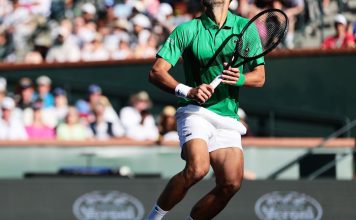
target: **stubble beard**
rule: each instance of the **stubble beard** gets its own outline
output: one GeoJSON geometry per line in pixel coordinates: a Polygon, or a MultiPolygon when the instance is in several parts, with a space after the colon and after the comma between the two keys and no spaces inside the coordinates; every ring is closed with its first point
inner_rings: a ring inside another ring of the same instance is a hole
{"type": "Polygon", "coordinates": [[[226,0],[202,0],[202,4],[206,7],[208,8],[212,8],[217,6],[222,5],[224,4],[226,0]]]}

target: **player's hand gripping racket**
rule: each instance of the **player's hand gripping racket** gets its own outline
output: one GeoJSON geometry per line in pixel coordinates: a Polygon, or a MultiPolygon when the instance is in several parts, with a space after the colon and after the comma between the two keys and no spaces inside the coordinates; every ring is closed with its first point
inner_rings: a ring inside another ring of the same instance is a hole
{"type": "MultiPolygon", "coordinates": [[[[282,11],[278,9],[268,9],[261,12],[252,18],[245,26],[242,30],[240,34],[237,35],[236,45],[233,54],[228,63],[225,69],[227,69],[231,66],[238,67],[246,63],[256,59],[265,55],[275,49],[285,36],[287,32],[288,26],[288,19],[286,14],[282,11]],[[240,56],[244,60],[239,63],[235,65],[235,63],[240,56]]],[[[220,84],[222,80],[221,75],[218,75],[210,84],[214,89],[220,84]]]]}

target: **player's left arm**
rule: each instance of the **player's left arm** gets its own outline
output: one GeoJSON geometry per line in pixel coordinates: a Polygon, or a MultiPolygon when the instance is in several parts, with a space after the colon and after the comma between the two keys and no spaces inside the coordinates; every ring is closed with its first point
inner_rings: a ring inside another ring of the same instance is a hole
{"type": "MultiPolygon", "coordinates": [[[[223,71],[222,76],[222,82],[230,85],[242,87],[242,86],[251,87],[262,87],[265,82],[265,78],[264,57],[260,57],[250,61],[246,63],[246,67],[251,71],[250,72],[244,73],[240,73],[239,68],[234,67],[230,67],[229,69],[223,71]]],[[[256,31],[251,31],[251,36],[250,41],[251,39],[250,45],[254,45],[259,42],[261,42],[260,37],[258,34],[257,27],[255,27],[256,31]]],[[[254,54],[258,54],[262,53],[262,45],[258,44],[260,45],[257,49],[252,50],[254,54]]],[[[226,68],[227,63],[224,63],[224,67],[226,68]]]]}
{"type": "Polygon", "coordinates": [[[248,73],[245,74],[245,81],[244,86],[249,87],[263,87],[263,86],[265,82],[265,68],[263,64],[256,66],[253,70],[248,73]]]}
{"type": "Polygon", "coordinates": [[[224,70],[222,76],[223,80],[222,81],[223,83],[236,86],[237,84],[238,86],[240,81],[241,82],[240,84],[247,87],[261,87],[264,85],[265,81],[265,69],[263,64],[254,67],[251,71],[247,73],[242,76],[240,74],[239,68],[230,67],[228,70],[224,70]],[[244,77],[243,81],[242,83],[240,77],[244,77]]]}

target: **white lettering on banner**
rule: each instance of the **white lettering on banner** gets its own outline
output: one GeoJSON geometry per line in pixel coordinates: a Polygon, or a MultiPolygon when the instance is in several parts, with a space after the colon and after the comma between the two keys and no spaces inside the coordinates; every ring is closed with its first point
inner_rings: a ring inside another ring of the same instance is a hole
{"type": "Polygon", "coordinates": [[[144,209],[142,203],[136,198],[128,194],[116,191],[94,191],[81,196],[74,202],[73,207],[73,212],[75,216],[78,220],[93,220],[91,219],[100,220],[141,220],[144,215],[144,209]]]}
{"type": "Polygon", "coordinates": [[[262,220],[320,220],[322,216],[323,212],[322,208],[320,204],[317,200],[306,194],[293,191],[285,192],[279,191],[275,191],[264,195],[258,199],[255,205],[255,212],[258,218],[262,220]]]}

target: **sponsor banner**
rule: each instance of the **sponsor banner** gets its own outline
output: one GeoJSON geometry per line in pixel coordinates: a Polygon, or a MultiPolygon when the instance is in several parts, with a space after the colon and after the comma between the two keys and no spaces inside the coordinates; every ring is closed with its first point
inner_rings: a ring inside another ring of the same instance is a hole
{"type": "Polygon", "coordinates": [[[323,210],[321,204],[315,199],[310,196],[303,193],[292,191],[274,191],[264,195],[258,199],[255,205],[255,212],[257,216],[261,220],[272,220],[276,219],[283,220],[306,220],[311,219],[316,220],[320,220],[322,216],[323,210]]]}
{"type": "MultiPolygon", "coordinates": [[[[38,178],[25,180],[0,180],[0,193],[1,197],[0,204],[0,219],[13,220],[31,219],[40,220],[142,220],[152,208],[168,180],[152,179],[86,178],[52,179],[38,178]]],[[[316,180],[318,181],[245,181],[241,190],[231,201],[228,205],[214,220],[233,220],[237,219],[248,220],[337,220],[356,220],[355,202],[356,198],[356,181],[348,181],[316,180]]],[[[172,220],[179,220],[186,219],[192,207],[200,198],[214,187],[214,180],[205,180],[194,186],[182,202],[177,205],[172,211],[168,213],[165,219],[172,220]]]]}
{"type": "Polygon", "coordinates": [[[128,194],[116,191],[94,191],[85,194],[76,199],[73,206],[73,212],[75,216],[78,220],[88,220],[92,219],[99,220],[104,220],[108,219],[113,220],[125,220],[129,219],[134,220],[141,220],[144,216],[144,208],[141,202],[136,198],[128,194]]]}

